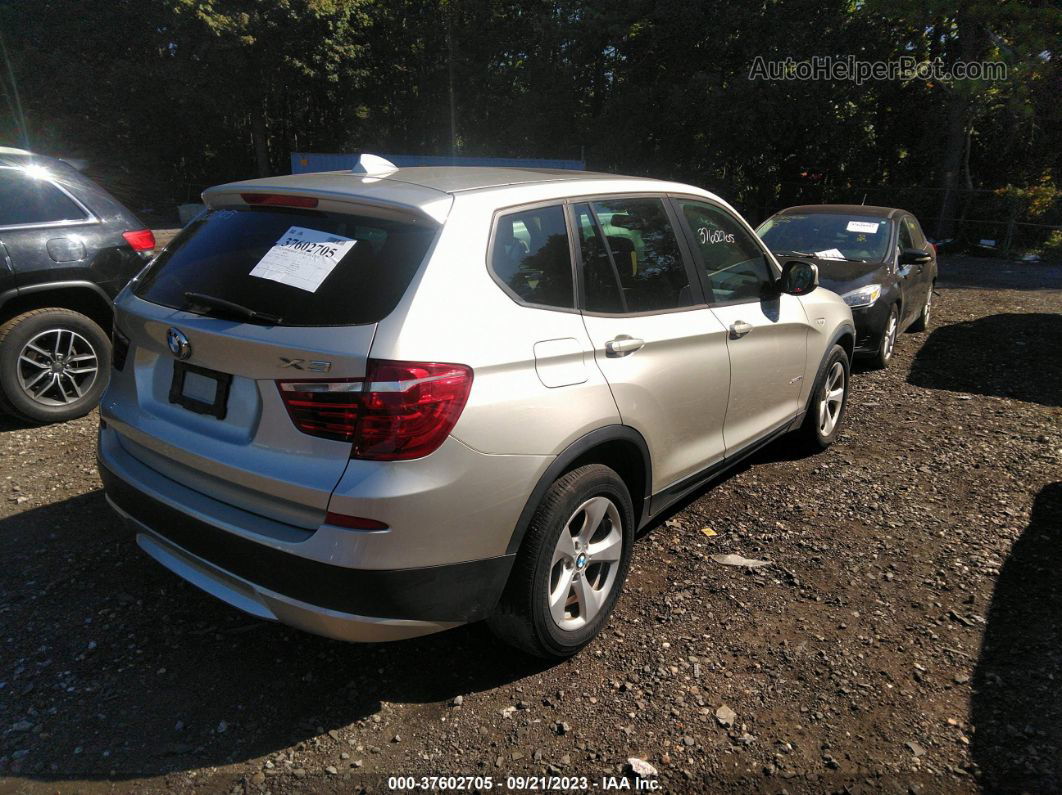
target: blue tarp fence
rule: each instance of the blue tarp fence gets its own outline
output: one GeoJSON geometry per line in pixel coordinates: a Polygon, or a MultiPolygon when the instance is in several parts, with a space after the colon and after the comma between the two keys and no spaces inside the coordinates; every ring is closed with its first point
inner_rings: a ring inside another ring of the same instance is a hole
{"type": "MultiPolygon", "coordinates": [[[[585,161],[577,160],[524,158],[466,157],[384,154],[378,155],[401,167],[432,166],[461,166],[539,168],[585,170],[585,161]]],[[[291,170],[293,174],[352,169],[359,157],[359,153],[310,153],[292,152],[291,157],[291,170]]]]}

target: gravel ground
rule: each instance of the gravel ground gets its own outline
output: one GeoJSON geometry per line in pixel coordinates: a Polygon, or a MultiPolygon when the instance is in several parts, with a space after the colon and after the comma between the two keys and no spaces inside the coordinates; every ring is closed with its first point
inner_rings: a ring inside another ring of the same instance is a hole
{"type": "Polygon", "coordinates": [[[95,415],[60,426],[30,429],[0,419],[0,765],[0,792],[387,790],[386,773],[480,775],[557,773],[590,778],[624,774],[630,756],[648,759],[666,791],[1059,791],[1062,787],[1062,410],[1062,268],[953,258],[945,262],[931,333],[904,335],[890,371],[857,373],[845,433],[828,452],[802,458],[782,440],[642,536],[624,597],[601,639],[571,661],[548,667],[497,644],[481,625],[393,645],[348,646],[251,619],[186,585],[145,557],[104,503],[94,465],[95,415]],[[723,566],[709,556],[729,552],[771,561],[758,569],[723,566]]]}

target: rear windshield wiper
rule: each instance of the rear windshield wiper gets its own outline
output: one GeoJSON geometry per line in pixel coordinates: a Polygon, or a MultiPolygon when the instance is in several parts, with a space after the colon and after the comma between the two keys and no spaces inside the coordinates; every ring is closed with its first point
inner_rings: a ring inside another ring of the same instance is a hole
{"type": "Polygon", "coordinates": [[[203,306],[209,309],[221,310],[232,314],[245,321],[276,325],[282,323],[282,317],[254,310],[237,303],[218,297],[196,292],[189,291],[184,293],[184,297],[194,305],[203,306]]]}

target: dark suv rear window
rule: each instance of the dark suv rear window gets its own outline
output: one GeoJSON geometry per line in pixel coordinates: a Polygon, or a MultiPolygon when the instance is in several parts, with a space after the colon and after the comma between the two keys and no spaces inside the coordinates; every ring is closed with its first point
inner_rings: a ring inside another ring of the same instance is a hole
{"type": "Polygon", "coordinates": [[[66,194],[46,178],[13,168],[0,168],[0,226],[11,226],[68,221],[86,221],[86,213],[66,194]]]}
{"type": "Polygon", "coordinates": [[[223,307],[205,308],[201,300],[187,297],[188,292],[217,299],[278,319],[278,324],[289,326],[332,326],[371,323],[385,318],[399,302],[432,242],[436,229],[366,216],[344,215],[309,210],[251,208],[213,210],[190,224],[157,259],[134,290],[140,298],[172,308],[221,315],[228,313],[223,307]],[[291,231],[311,237],[318,231],[343,241],[339,245],[348,249],[318,284],[312,278],[298,286],[251,273],[269,253],[273,260],[277,244],[289,239],[291,231]]]}

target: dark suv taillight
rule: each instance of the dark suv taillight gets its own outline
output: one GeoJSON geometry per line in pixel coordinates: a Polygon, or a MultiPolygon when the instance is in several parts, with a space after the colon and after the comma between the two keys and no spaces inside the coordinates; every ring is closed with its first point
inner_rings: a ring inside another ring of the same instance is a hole
{"type": "Polygon", "coordinates": [[[277,384],[292,421],[300,431],[311,435],[353,443],[351,458],[378,460],[402,460],[423,457],[437,449],[456,423],[467,401],[473,378],[472,368],[458,364],[369,360],[365,379],[278,380],[277,384]]]}
{"type": "Polygon", "coordinates": [[[141,229],[139,230],[122,232],[123,237],[133,250],[140,254],[145,255],[151,254],[156,246],[156,242],[153,233],[151,229],[141,229]]]}
{"type": "Polygon", "coordinates": [[[112,328],[112,365],[114,369],[119,371],[123,370],[129,351],[130,343],[129,339],[122,334],[115,324],[112,328]]]}

